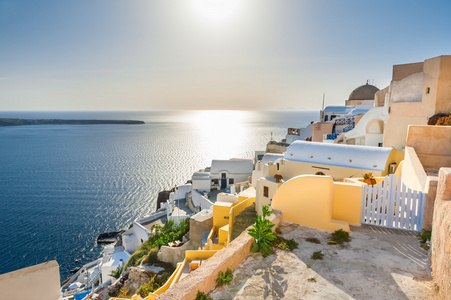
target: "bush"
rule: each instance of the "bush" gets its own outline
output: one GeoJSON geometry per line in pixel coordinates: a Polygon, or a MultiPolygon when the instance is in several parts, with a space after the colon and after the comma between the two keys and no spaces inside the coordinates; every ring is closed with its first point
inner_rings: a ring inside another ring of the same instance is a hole
{"type": "Polygon", "coordinates": [[[316,238],[306,238],[306,241],[312,243],[317,244],[321,244],[320,240],[316,238]]]}
{"type": "Polygon", "coordinates": [[[172,220],[168,220],[164,225],[165,226],[155,225],[152,227],[153,233],[146,242],[144,242],[141,246],[128,260],[125,266],[125,270],[129,267],[133,266],[137,266],[143,260],[146,255],[150,254],[150,256],[146,261],[150,263],[158,261],[156,258],[156,254],[161,246],[166,245],[170,242],[173,242],[177,240],[182,240],[183,236],[189,231],[189,218],[187,219],[181,220],[177,226],[172,220]]]}
{"type": "Polygon", "coordinates": [[[265,218],[270,215],[274,212],[270,211],[268,206],[263,206],[263,215],[258,215],[252,228],[248,230],[249,235],[255,238],[255,241],[252,246],[252,252],[261,252],[264,257],[268,256],[269,254],[273,253],[273,252],[269,244],[276,238],[271,229],[276,225],[270,221],[265,218]]]}
{"type": "Polygon", "coordinates": [[[155,281],[155,277],[157,276],[153,275],[155,276],[151,277],[150,281],[141,285],[137,292],[137,294],[138,294],[143,298],[147,297],[149,294],[150,293],[155,291],[162,286],[157,282],[155,281]]]}
{"type": "Polygon", "coordinates": [[[421,246],[425,251],[429,250],[429,245],[428,247],[427,242],[431,240],[431,231],[430,231],[423,229],[421,233],[418,234],[419,239],[420,239],[421,246]]]}
{"type": "Polygon", "coordinates": [[[226,272],[220,272],[218,275],[218,279],[217,277],[216,282],[218,287],[222,287],[224,285],[228,285],[233,279],[233,274],[231,269],[229,267],[226,272]]]}
{"type": "Polygon", "coordinates": [[[200,291],[198,291],[196,296],[195,300],[212,300],[212,298],[200,291]]]}
{"type": "Polygon", "coordinates": [[[337,230],[331,234],[331,240],[337,243],[338,244],[342,244],[345,242],[349,242],[350,240],[349,233],[343,230],[344,229],[340,229],[338,230],[337,230]]]}
{"type": "Polygon", "coordinates": [[[119,278],[124,269],[124,267],[119,267],[115,270],[111,271],[111,273],[109,275],[114,278],[117,279],[119,278]]]}
{"type": "Polygon", "coordinates": [[[451,114],[447,113],[439,113],[432,116],[428,119],[428,125],[439,125],[438,122],[441,118],[445,118],[449,116],[451,114]]]}
{"type": "Polygon", "coordinates": [[[276,236],[276,238],[272,241],[270,242],[270,246],[272,247],[276,247],[283,250],[292,251],[298,248],[298,243],[292,239],[288,240],[283,238],[284,237],[276,236]]]}
{"type": "Polygon", "coordinates": [[[317,251],[313,253],[311,257],[312,259],[317,260],[322,260],[324,257],[324,253],[323,255],[321,251],[317,251]]]}
{"type": "Polygon", "coordinates": [[[447,126],[451,126],[451,116],[445,116],[447,117],[442,117],[438,119],[436,125],[447,126]]]}

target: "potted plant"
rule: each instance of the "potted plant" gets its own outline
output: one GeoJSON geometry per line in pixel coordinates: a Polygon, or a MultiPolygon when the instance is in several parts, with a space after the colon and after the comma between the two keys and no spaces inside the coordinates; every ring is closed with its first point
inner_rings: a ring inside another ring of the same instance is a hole
{"type": "Polygon", "coordinates": [[[278,183],[281,181],[279,180],[283,180],[283,176],[280,174],[276,173],[274,176],[275,182],[278,183]]]}
{"type": "Polygon", "coordinates": [[[376,184],[377,184],[377,183],[372,174],[372,172],[368,172],[370,173],[365,173],[363,176],[363,182],[367,184],[367,185],[371,185],[372,186],[376,184]]]}

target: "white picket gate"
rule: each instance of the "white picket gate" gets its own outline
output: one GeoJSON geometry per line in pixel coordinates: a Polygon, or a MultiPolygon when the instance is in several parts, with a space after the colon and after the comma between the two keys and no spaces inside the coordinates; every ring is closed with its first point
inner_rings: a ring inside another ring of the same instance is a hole
{"type": "Polygon", "coordinates": [[[424,206],[423,195],[421,191],[412,190],[406,187],[396,175],[392,174],[387,176],[375,186],[363,186],[362,198],[361,223],[379,226],[417,231],[421,231],[422,227],[424,206]]]}

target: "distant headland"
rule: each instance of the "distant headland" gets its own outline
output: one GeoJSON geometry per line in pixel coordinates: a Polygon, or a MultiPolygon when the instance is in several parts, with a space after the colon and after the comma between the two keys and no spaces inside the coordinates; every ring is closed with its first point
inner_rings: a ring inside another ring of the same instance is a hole
{"type": "Polygon", "coordinates": [[[0,126],[8,126],[31,125],[98,125],[111,124],[130,125],[145,124],[145,121],[131,120],[81,120],[59,119],[26,119],[4,118],[0,118],[0,126]]]}

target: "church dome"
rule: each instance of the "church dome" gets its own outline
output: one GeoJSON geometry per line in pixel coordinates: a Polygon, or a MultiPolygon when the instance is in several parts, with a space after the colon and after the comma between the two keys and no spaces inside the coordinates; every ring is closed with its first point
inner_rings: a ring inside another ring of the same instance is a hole
{"type": "Polygon", "coordinates": [[[353,90],[349,96],[349,100],[374,100],[375,96],[375,93],[380,90],[376,87],[367,83],[364,85],[360,86],[353,90]]]}

